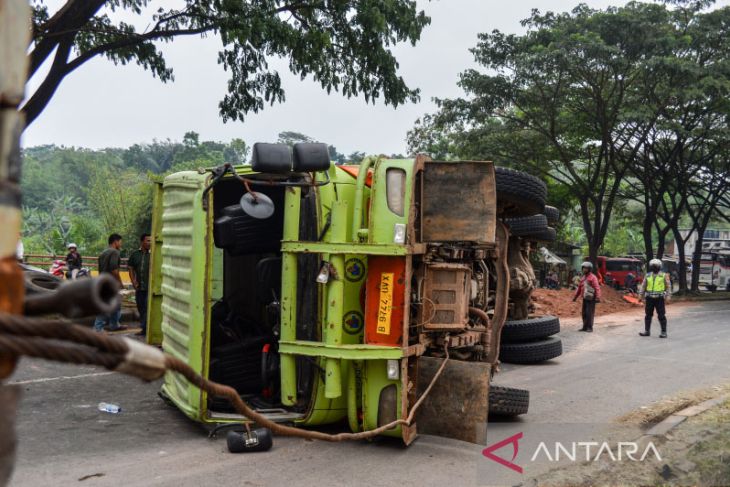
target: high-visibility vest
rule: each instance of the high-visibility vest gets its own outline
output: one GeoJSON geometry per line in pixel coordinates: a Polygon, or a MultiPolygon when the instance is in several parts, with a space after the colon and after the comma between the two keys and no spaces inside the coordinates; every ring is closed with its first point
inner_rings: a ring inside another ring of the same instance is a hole
{"type": "Polygon", "coordinates": [[[666,291],[665,277],[665,273],[661,272],[657,274],[650,274],[646,276],[647,281],[646,292],[654,294],[662,294],[666,291]]]}

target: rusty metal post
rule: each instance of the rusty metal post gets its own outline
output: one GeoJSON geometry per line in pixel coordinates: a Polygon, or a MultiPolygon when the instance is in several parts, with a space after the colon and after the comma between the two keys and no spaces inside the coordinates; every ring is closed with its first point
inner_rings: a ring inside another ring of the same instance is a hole
{"type": "MultiPolygon", "coordinates": [[[[17,264],[16,251],[21,228],[20,157],[20,136],[24,126],[23,116],[17,109],[24,96],[24,88],[27,76],[27,59],[26,52],[30,39],[30,11],[27,0],[0,0],[0,230],[0,311],[18,314],[22,312],[24,297],[24,288],[22,271],[17,264]]],[[[15,455],[15,433],[14,429],[15,415],[20,394],[18,388],[4,385],[0,382],[0,486],[8,483],[12,472],[15,455]]],[[[16,357],[4,355],[0,357],[0,381],[8,377],[15,369],[16,357]]]]}
{"type": "Polygon", "coordinates": [[[492,335],[489,341],[490,345],[487,353],[486,362],[492,364],[496,364],[499,354],[501,331],[507,316],[509,299],[510,276],[508,264],[508,252],[509,232],[503,223],[499,222],[496,229],[497,243],[497,252],[496,271],[497,283],[494,314],[492,320],[492,327],[491,331],[492,335]]]}

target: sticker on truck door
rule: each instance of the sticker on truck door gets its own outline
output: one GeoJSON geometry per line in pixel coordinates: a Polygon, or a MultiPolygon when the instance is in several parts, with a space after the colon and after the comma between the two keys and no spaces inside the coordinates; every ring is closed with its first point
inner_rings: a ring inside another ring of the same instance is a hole
{"type": "Polygon", "coordinates": [[[390,335],[390,330],[391,318],[393,299],[393,287],[394,273],[381,273],[377,326],[376,330],[378,334],[390,335]]]}

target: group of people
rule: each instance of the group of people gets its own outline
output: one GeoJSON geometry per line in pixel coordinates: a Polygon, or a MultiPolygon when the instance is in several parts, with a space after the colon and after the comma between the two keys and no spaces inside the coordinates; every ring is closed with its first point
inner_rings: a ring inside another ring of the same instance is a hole
{"type": "MultiPolygon", "coordinates": [[[[141,331],[136,335],[145,336],[147,332],[147,306],[149,283],[149,273],[151,238],[149,234],[145,233],[140,236],[139,247],[131,253],[127,262],[127,268],[132,285],[135,291],[136,306],[139,313],[141,331]]],[[[98,257],[98,268],[99,274],[109,274],[119,283],[120,289],[124,287],[120,272],[121,268],[121,259],[122,239],[121,235],[115,233],[108,236],[108,246],[98,257]]],[[[109,314],[97,316],[94,323],[94,328],[97,332],[126,330],[127,326],[120,324],[121,312],[121,306],[109,314]]],[[[73,251],[77,253],[75,246],[73,251]]],[[[81,261],[80,255],[77,261],[81,261]]]]}
{"type": "MultiPolygon", "coordinates": [[[[645,330],[638,334],[643,337],[649,337],[654,313],[656,312],[661,329],[659,338],[667,338],[667,323],[665,306],[671,295],[671,284],[669,274],[662,271],[662,261],[653,258],[649,263],[648,270],[639,290],[639,300],[645,302],[645,330]]],[[[587,332],[593,332],[593,328],[596,304],[601,301],[601,286],[598,278],[593,271],[593,263],[584,261],[581,266],[582,276],[579,281],[572,301],[582,298],[582,313],[583,326],[580,331],[587,332]]]]}

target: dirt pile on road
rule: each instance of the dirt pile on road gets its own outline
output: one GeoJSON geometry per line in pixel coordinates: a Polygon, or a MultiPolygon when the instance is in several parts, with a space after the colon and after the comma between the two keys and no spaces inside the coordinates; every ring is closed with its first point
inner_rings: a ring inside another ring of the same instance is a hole
{"type": "MultiPolygon", "coordinates": [[[[581,315],[581,298],[574,302],[572,300],[575,291],[567,289],[556,290],[540,289],[536,289],[532,295],[536,315],[551,315],[561,317],[576,317],[581,315]]],[[[598,316],[637,308],[637,305],[631,304],[623,300],[623,292],[617,291],[609,287],[605,286],[601,288],[602,296],[601,302],[596,305],[596,315],[598,316]]]]}

